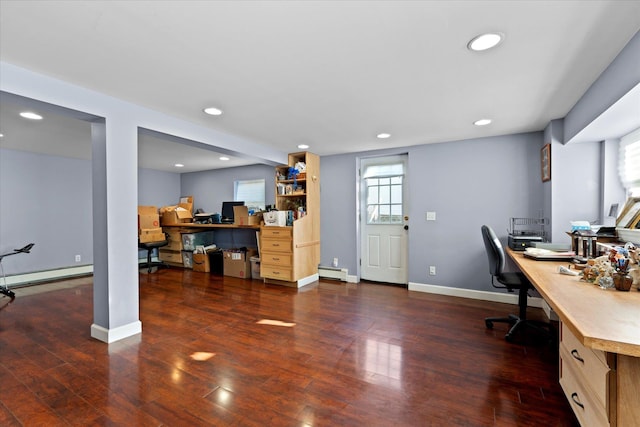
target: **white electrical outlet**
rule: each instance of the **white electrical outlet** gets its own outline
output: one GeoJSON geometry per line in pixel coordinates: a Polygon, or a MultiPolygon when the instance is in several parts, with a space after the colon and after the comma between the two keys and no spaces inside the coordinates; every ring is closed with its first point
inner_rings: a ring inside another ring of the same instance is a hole
{"type": "Polygon", "coordinates": [[[429,275],[436,275],[436,267],[434,266],[429,266],[429,275]]]}
{"type": "Polygon", "coordinates": [[[339,267],[338,266],[338,258],[336,257],[337,258],[333,258],[333,261],[332,266],[335,268],[339,267]]]}
{"type": "Polygon", "coordinates": [[[77,263],[81,262],[81,255],[75,255],[75,262],[77,263]]]}
{"type": "Polygon", "coordinates": [[[427,211],[425,215],[425,220],[428,221],[435,221],[436,219],[436,212],[432,211],[427,211]]]}

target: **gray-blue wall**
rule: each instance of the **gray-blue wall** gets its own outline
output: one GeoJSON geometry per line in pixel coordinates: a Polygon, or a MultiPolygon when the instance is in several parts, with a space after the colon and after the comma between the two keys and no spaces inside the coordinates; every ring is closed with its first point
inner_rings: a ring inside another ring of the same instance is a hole
{"type": "Polygon", "coordinates": [[[173,205],[177,204],[182,195],[180,186],[181,180],[181,175],[177,173],[164,172],[147,169],[138,169],[138,204],[146,206],[155,206],[159,207],[173,205]]]}
{"type": "MultiPolygon", "coordinates": [[[[321,157],[321,195],[322,265],[329,265],[334,257],[353,274],[357,274],[359,246],[356,229],[357,183],[356,170],[359,158],[408,152],[409,274],[409,282],[484,290],[490,290],[490,283],[479,229],[482,224],[489,224],[505,240],[510,217],[537,217],[544,209],[544,185],[540,179],[540,149],[544,141],[542,132],[408,147],[401,149],[321,157]],[[425,222],[425,211],[436,211],[437,222],[425,222]],[[427,265],[437,266],[438,276],[427,276],[427,265]]],[[[83,265],[92,263],[91,165],[87,161],[8,150],[0,150],[0,250],[7,251],[30,241],[36,242],[36,247],[31,255],[8,257],[3,263],[7,275],[76,266],[74,255],[81,254],[83,265]]],[[[265,178],[267,204],[274,201],[274,170],[271,166],[256,165],[245,167],[181,174],[139,169],[138,204],[162,206],[175,203],[181,195],[194,195],[196,206],[208,211],[219,211],[222,200],[233,200],[233,181],[240,179],[265,178]]],[[[594,190],[598,174],[592,169],[600,160],[600,144],[581,143],[566,146],[554,145],[552,161],[555,166],[551,182],[557,195],[555,208],[569,218],[597,219],[599,191],[594,190]],[[586,182],[585,191],[575,189],[586,182]]],[[[559,220],[557,227],[562,236],[568,228],[568,222],[559,220]]],[[[620,186],[614,181],[614,191],[620,186]]]]}
{"type": "Polygon", "coordinates": [[[234,181],[240,180],[265,179],[265,198],[266,204],[275,204],[275,184],[274,180],[275,174],[275,170],[272,166],[260,165],[252,165],[252,166],[228,168],[222,169],[181,174],[181,190],[183,195],[194,195],[194,209],[201,208],[206,212],[215,213],[220,213],[222,201],[234,201],[234,181]]]}
{"type": "Polygon", "coordinates": [[[493,227],[499,236],[506,237],[510,217],[538,217],[542,211],[542,185],[540,177],[539,156],[542,140],[542,132],[416,146],[398,150],[321,157],[321,264],[330,265],[334,256],[340,259],[340,267],[349,268],[349,274],[356,274],[358,263],[358,242],[356,228],[356,167],[358,158],[390,154],[408,153],[408,166],[409,262],[409,282],[484,290],[490,289],[487,263],[480,232],[481,224],[487,224],[493,227]],[[425,222],[426,211],[436,211],[437,221],[425,222]],[[439,273],[435,276],[427,276],[427,265],[435,265],[439,273]]]}
{"type": "Polygon", "coordinates": [[[0,149],[0,253],[10,252],[15,248],[19,248],[28,243],[36,243],[31,253],[6,257],[2,262],[5,274],[9,275],[17,273],[39,271],[89,264],[93,263],[91,165],[90,161],[38,154],[14,150],[0,149]],[[75,255],[81,255],[81,263],[75,263],[75,255]]]}
{"type": "MultiPolygon", "coordinates": [[[[89,265],[93,264],[93,226],[91,172],[91,161],[47,155],[15,150],[0,149],[0,253],[6,253],[32,242],[36,244],[30,254],[10,256],[2,260],[5,275],[11,275],[89,265]],[[81,262],[75,263],[75,255],[81,255],[81,262]]],[[[161,206],[176,204],[180,196],[180,174],[140,169],[138,187],[139,204],[161,206]]]]}

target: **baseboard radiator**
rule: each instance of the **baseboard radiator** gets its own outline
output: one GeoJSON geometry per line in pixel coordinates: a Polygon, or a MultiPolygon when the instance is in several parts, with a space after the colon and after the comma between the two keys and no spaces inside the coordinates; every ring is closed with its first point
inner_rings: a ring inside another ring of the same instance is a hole
{"type": "Polygon", "coordinates": [[[347,282],[348,269],[344,268],[339,268],[324,266],[319,266],[318,273],[321,278],[329,279],[333,279],[347,282]]]}

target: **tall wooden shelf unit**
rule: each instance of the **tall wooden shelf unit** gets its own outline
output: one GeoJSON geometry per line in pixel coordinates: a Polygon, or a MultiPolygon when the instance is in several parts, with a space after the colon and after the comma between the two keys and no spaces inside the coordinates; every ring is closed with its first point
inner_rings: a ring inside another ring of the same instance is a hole
{"type": "Polygon", "coordinates": [[[305,214],[294,221],[292,226],[279,227],[275,226],[262,226],[260,236],[261,275],[266,282],[295,287],[301,287],[318,280],[318,267],[320,260],[320,161],[318,155],[308,152],[289,153],[287,165],[277,166],[275,172],[275,187],[276,209],[283,211],[291,210],[296,211],[303,210],[305,214]],[[306,170],[295,179],[288,179],[288,169],[302,161],[306,166],[306,170]],[[288,187],[286,194],[279,194],[278,184],[288,187]],[[277,179],[283,175],[286,179],[277,179]]]}

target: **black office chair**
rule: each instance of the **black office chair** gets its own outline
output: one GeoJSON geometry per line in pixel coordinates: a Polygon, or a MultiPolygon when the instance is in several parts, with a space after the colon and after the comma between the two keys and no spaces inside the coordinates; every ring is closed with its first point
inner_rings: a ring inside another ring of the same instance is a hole
{"type": "Polygon", "coordinates": [[[485,318],[485,324],[488,329],[492,329],[494,322],[510,323],[511,327],[505,336],[506,341],[513,342],[514,336],[521,328],[528,326],[547,332],[551,332],[550,324],[544,322],[532,320],[527,320],[527,304],[528,290],[533,288],[532,284],[522,272],[505,272],[505,254],[501,242],[493,230],[488,225],[483,225],[481,228],[483,239],[488,257],[490,273],[492,277],[492,285],[497,288],[507,289],[510,293],[518,290],[518,297],[519,315],[510,314],[508,317],[491,317],[485,318]],[[499,284],[495,284],[496,280],[499,284]]]}
{"type": "Polygon", "coordinates": [[[149,273],[151,273],[153,267],[162,267],[167,265],[161,261],[152,261],[152,256],[153,250],[165,246],[169,243],[167,234],[165,232],[165,240],[154,242],[150,242],[144,243],[138,242],[138,248],[143,250],[147,250],[147,259],[146,263],[139,263],[139,269],[147,268],[149,273]]]}

